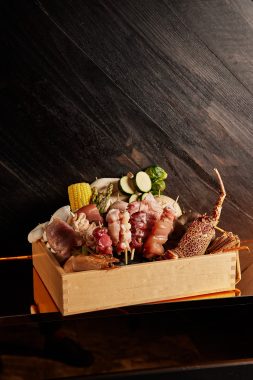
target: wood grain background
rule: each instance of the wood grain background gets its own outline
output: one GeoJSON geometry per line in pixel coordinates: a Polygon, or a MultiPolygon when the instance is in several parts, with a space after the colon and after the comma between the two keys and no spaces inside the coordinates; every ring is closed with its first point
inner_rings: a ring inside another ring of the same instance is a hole
{"type": "Polygon", "coordinates": [[[1,51],[0,82],[1,111],[0,150],[0,219],[2,255],[29,252],[31,248],[26,240],[27,234],[37,223],[46,221],[57,208],[68,203],[67,185],[77,181],[92,181],[97,177],[115,177],[157,162],[168,171],[167,194],[174,198],[179,194],[182,208],[209,212],[215,202],[218,190],[213,168],[217,167],[222,175],[228,195],[223,209],[220,227],[238,233],[241,238],[252,238],[253,218],[253,162],[252,155],[253,133],[253,2],[249,0],[108,0],[104,1],[60,0],[9,0],[0,4],[1,51]]]}

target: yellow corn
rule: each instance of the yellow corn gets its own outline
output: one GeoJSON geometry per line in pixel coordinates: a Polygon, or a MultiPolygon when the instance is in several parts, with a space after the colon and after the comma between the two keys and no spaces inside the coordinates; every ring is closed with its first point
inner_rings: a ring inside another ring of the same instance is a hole
{"type": "Polygon", "coordinates": [[[91,197],[92,193],[90,185],[87,183],[77,183],[69,186],[68,187],[68,192],[70,204],[71,211],[75,212],[76,211],[82,207],[89,204],[91,197]]]}

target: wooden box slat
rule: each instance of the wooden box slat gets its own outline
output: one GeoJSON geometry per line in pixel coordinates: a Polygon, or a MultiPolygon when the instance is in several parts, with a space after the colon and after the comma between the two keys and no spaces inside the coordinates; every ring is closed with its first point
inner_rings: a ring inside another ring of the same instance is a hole
{"type": "Polygon", "coordinates": [[[112,270],[99,270],[70,273],[65,273],[52,254],[47,249],[42,242],[35,242],[33,246],[33,264],[57,306],[63,315],[66,315],[112,308],[174,299],[235,290],[235,286],[240,278],[240,269],[237,251],[212,255],[199,256],[188,258],[123,266],[112,270]]]}

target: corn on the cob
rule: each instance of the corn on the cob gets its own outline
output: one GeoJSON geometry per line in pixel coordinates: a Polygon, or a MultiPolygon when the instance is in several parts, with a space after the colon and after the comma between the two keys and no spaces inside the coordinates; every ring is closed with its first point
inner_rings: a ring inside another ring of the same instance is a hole
{"type": "Polygon", "coordinates": [[[91,197],[92,193],[90,185],[87,183],[78,183],[68,186],[68,192],[71,210],[71,211],[75,212],[76,211],[82,207],[89,204],[90,202],[91,197]]]}

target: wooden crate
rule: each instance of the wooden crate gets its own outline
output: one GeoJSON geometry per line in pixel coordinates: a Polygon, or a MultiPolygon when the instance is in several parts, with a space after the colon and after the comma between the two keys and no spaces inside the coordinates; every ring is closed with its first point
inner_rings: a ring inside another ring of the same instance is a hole
{"type": "Polygon", "coordinates": [[[240,267],[238,251],[173,260],[168,260],[124,266],[111,270],[99,270],[70,273],[65,273],[51,252],[50,253],[42,242],[35,242],[33,246],[33,264],[55,303],[63,315],[67,315],[112,308],[154,302],[164,300],[171,300],[180,298],[235,290],[235,285],[240,279],[240,267]]]}

